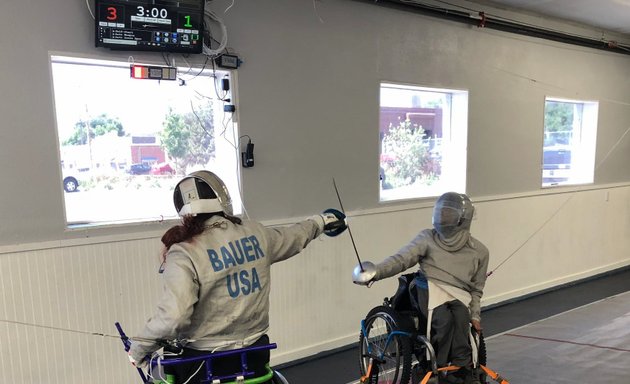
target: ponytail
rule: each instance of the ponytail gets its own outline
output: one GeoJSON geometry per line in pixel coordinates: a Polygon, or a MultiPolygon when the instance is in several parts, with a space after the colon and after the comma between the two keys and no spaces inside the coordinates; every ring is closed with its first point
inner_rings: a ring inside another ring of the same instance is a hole
{"type": "MultiPolygon", "coordinates": [[[[184,242],[188,242],[198,235],[202,233],[206,230],[205,222],[211,217],[218,214],[205,214],[191,215],[186,215],[182,217],[182,223],[172,227],[165,232],[161,239],[164,246],[162,253],[162,262],[165,261],[166,254],[173,244],[184,242]]],[[[219,215],[224,217],[231,222],[235,224],[241,224],[242,222],[240,218],[221,213],[219,215]]]]}

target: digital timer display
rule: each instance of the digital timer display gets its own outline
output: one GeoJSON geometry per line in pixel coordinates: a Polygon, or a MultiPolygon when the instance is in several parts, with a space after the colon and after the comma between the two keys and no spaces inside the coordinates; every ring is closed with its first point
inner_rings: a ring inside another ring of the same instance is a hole
{"type": "Polygon", "coordinates": [[[96,29],[95,40],[96,46],[124,50],[177,52],[186,53],[201,53],[202,47],[204,6],[205,0],[95,0],[95,25],[96,29]]]}

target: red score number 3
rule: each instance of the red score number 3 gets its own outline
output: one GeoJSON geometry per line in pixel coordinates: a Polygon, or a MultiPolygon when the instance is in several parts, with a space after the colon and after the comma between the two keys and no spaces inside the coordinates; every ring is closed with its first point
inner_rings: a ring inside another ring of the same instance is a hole
{"type": "Polygon", "coordinates": [[[108,20],[112,21],[117,20],[117,9],[114,7],[107,7],[107,20],[108,20]]]}

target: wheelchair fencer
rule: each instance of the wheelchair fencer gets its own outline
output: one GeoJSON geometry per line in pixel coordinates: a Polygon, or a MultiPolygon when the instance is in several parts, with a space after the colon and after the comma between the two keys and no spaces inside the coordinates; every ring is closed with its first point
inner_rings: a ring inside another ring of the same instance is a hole
{"type": "MultiPolygon", "coordinates": [[[[140,368],[136,368],[144,384],[186,384],[191,378],[176,379],[174,375],[164,373],[164,368],[190,363],[199,363],[199,370],[206,370],[200,383],[209,384],[261,384],[265,383],[278,384],[289,384],[285,377],[279,372],[273,369],[267,364],[265,368],[266,372],[262,375],[257,375],[248,365],[248,354],[254,352],[274,349],[278,346],[274,343],[229,350],[212,352],[193,357],[176,357],[182,348],[179,341],[163,341],[163,353],[155,352],[152,356],[146,371],[140,368]],[[220,358],[230,357],[240,356],[240,370],[229,374],[219,374],[213,373],[213,361],[220,358]]],[[[119,323],[115,323],[126,351],[128,352],[131,344],[130,339],[126,336],[119,323]]],[[[191,377],[199,373],[195,371],[191,377]]]]}
{"type": "MultiPolygon", "coordinates": [[[[359,338],[360,382],[364,384],[421,384],[454,383],[462,382],[452,378],[461,367],[450,365],[439,367],[437,363],[436,352],[431,341],[431,324],[434,309],[450,300],[449,296],[441,293],[439,288],[429,281],[419,272],[399,276],[397,289],[393,296],[385,298],[383,304],[372,309],[361,322],[361,330],[359,338]]],[[[469,336],[472,355],[472,376],[469,383],[476,384],[486,384],[488,377],[501,384],[510,384],[507,380],[486,366],[486,351],[483,336],[471,326],[469,336]]]]}

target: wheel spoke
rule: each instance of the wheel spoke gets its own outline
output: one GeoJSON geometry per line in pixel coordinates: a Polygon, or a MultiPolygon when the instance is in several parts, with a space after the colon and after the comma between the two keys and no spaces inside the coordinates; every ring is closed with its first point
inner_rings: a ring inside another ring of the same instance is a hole
{"type": "Polygon", "coordinates": [[[392,334],[392,332],[400,330],[396,325],[396,321],[391,314],[383,312],[378,312],[372,316],[368,316],[365,322],[365,334],[361,334],[361,374],[366,374],[369,364],[373,363],[372,373],[378,370],[378,381],[371,380],[369,384],[408,384],[409,378],[411,356],[409,341],[406,337],[400,334],[392,334]]]}

